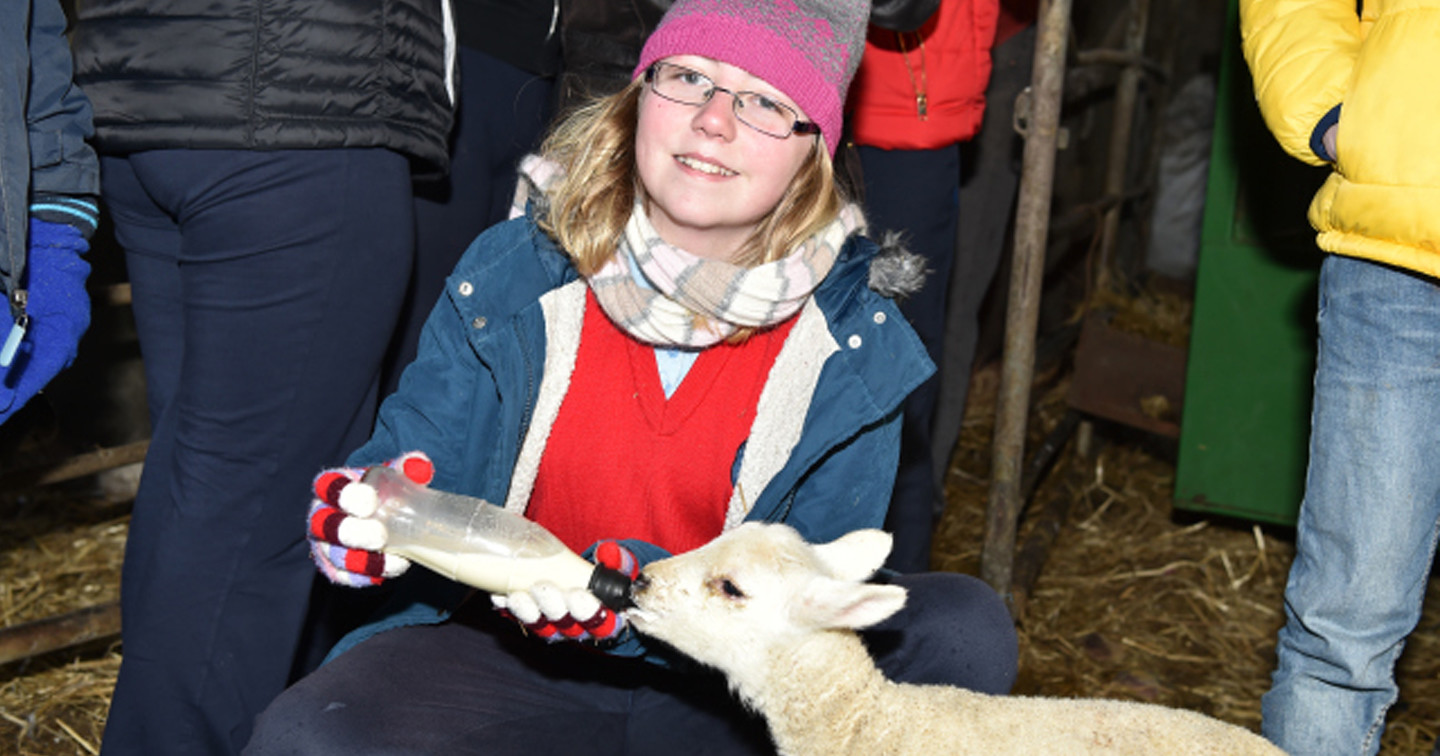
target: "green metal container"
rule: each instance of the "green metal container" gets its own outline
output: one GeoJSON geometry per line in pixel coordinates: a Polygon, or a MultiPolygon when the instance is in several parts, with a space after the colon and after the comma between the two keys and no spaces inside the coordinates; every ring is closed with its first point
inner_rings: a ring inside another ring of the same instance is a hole
{"type": "Polygon", "coordinates": [[[1214,133],[1198,265],[1174,497],[1176,508],[1293,526],[1302,495],[1306,466],[1315,346],[1315,290],[1321,256],[1305,216],[1309,201],[1328,171],[1306,165],[1284,154],[1265,127],[1255,102],[1251,79],[1240,49],[1237,5],[1232,4],[1219,74],[1214,133]]]}

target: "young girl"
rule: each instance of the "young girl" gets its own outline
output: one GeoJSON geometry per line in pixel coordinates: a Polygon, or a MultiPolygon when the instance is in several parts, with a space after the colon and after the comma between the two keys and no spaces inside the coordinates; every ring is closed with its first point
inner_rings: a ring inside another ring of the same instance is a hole
{"type": "MultiPolygon", "coordinates": [[[[868,3],[854,0],[680,0],[647,41],[630,87],[567,118],[523,169],[533,185],[525,215],[482,233],[460,261],[425,329],[418,356],[384,406],[374,437],[351,458],[356,466],[393,463],[436,488],[501,502],[550,529],[576,551],[616,567],[635,566],[698,546],[745,520],[784,521],[815,542],[882,523],[896,472],[901,402],[933,370],[918,340],[881,289],[908,261],[862,237],[863,218],[836,187],[831,162],[842,129],[841,106],[862,47],[868,3]]],[[[585,591],[562,593],[552,585],[489,600],[418,568],[387,585],[403,608],[346,640],[330,662],[286,692],[260,719],[248,753],[765,753],[772,750],[762,724],[729,696],[723,681],[638,635],[585,591]]],[[[1006,692],[1014,676],[1017,646],[1008,614],[993,590],[964,575],[932,574],[893,578],[911,591],[908,609],[866,635],[879,664],[895,679],[1006,692]]],[[[336,508],[339,491],[359,490],[356,468],[321,475],[311,526],[317,560],[330,579],[360,586],[404,572],[404,560],[380,553],[384,527],[336,508]]]]}

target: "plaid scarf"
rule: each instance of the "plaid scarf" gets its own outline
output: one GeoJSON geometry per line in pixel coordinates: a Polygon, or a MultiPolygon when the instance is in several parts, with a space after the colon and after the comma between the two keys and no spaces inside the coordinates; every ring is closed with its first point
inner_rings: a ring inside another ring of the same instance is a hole
{"type": "Polygon", "coordinates": [[[796,313],[831,269],[846,238],[864,225],[858,206],[848,205],[829,225],[800,244],[784,258],[751,268],[699,257],[663,241],[654,230],[641,204],[637,202],[613,258],[588,281],[603,309],[615,323],[636,339],[652,345],[699,348],[719,343],[741,327],[758,328],[778,324],[796,313]]]}
{"type": "MultiPolygon", "coordinates": [[[[741,328],[761,328],[782,322],[797,312],[830,271],[846,238],[866,227],[859,207],[850,203],[825,227],[796,246],[786,257],[750,268],[699,257],[663,241],[653,227],[638,200],[615,253],[609,262],[587,280],[601,306],[612,321],[636,339],[655,346],[701,348],[719,343],[741,328]]],[[[553,165],[531,156],[522,161],[522,172],[542,191],[557,174],[553,165]]],[[[528,194],[527,181],[521,181],[519,192],[528,194]]],[[[518,208],[526,199],[517,193],[518,208]]]]}

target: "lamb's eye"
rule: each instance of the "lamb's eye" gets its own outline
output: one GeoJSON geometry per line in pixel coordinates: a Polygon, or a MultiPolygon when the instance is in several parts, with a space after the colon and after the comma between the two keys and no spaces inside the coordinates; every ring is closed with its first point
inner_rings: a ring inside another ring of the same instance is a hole
{"type": "Polygon", "coordinates": [[[723,577],[712,578],[711,585],[712,589],[724,594],[727,598],[736,599],[741,599],[746,598],[746,594],[731,579],[723,577]]]}

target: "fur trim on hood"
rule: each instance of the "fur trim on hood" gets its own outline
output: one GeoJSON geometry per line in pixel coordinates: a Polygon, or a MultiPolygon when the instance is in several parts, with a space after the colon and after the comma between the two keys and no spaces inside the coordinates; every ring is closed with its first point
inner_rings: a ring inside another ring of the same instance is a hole
{"type": "Polygon", "coordinates": [[[881,295],[894,299],[903,299],[919,291],[930,272],[924,257],[906,248],[902,234],[894,231],[886,231],[879,241],[880,251],[871,263],[868,281],[869,287],[881,295]]]}

